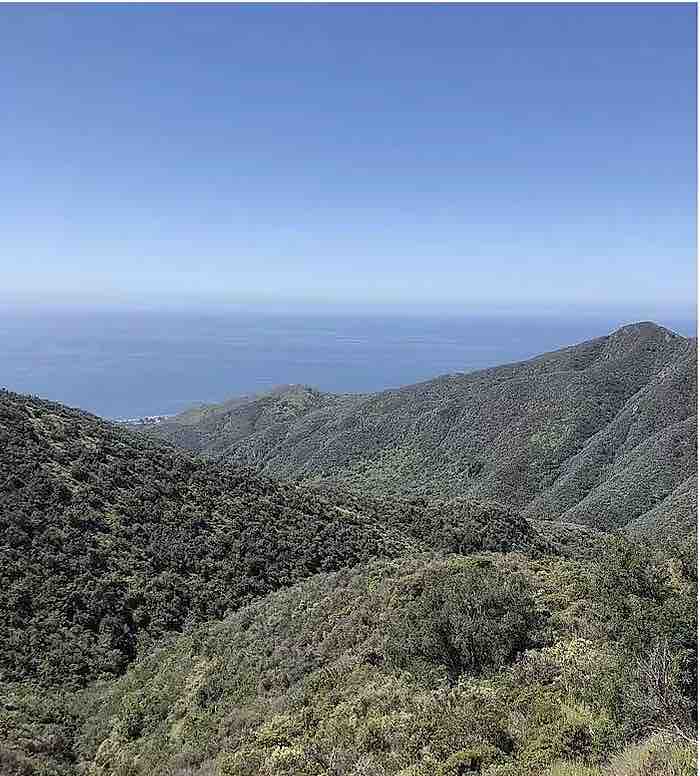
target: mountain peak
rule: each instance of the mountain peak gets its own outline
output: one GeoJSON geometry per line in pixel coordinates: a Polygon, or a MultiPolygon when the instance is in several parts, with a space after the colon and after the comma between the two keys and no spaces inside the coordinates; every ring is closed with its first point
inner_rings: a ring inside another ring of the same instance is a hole
{"type": "Polygon", "coordinates": [[[651,336],[663,334],[672,337],[676,337],[681,336],[674,332],[652,321],[641,321],[629,324],[621,327],[612,332],[609,336],[613,337],[618,336],[651,336]]]}

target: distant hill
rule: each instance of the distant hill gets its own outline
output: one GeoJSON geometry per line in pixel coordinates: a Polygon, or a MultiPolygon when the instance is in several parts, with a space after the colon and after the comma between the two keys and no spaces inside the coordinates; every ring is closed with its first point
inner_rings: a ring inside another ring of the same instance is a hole
{"type": "Polygon", "coordinates": [[[448,375],[402,388],[363,396],[325,394],[305,386],[293,386],[256,398],[202,408],[167,421],[146,432],[208,457],[250,465],[271,476],[340,484],[363,492],[466,497],[504,502],[536,520],[558,520],[601,528],[674,532],[694,523],[697,421],[697,342],[649,322],[628,325],[606,336],[521,362],[465,374],[448,375]]]}
{"type": "Polygon", "coordinates": [[[319,572],[330,571],[378,557],[389,558],[434,551],[467,552],[476,549],[504,550],[543,546],[535,530],[509,508],[463,500],[435,503],[395,500],[383,510],[379,499],[362,506],[339,493],[330,498],[295,484],[276,483],[247,470],[196,460],[188,454],[61,405],[4,391],[0,393],[0,682],[29,679],[46,683],[84,684],[94,678],[119,674],[155,640],[201,621],[222,617],[253,600],[319,572]]]}
{"type": "MultiPolygon", "coordinates": [[[[261,395],[236,397],[220,404],[195,406],[160,423],[158,427],[145,430],[182,448],[213,458],[227,458],[231,453],[231,445],[257,436],[264,437],[272,444],[277,435],[315,411],[320,410],[332,417],[334,413],[343,413],[354,407],[359,397],[353,394],[345,395],[326,394],[304,385],[295,384],[279,387],[261,395]]],[[[251,453],[250,458],[255,460],[255,455],[251,453]]]]}

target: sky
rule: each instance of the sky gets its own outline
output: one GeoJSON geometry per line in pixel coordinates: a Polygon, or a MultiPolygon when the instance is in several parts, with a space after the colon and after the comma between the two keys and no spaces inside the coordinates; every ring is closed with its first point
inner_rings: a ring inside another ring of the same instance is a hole
{"type": "Polygon", "coordinates": [[[562,306],[692,307],[696,289],[696,9],[694,4],[490,5],[1,5],[0,9],[0,254],[2,303],[398,305],[417,307],[562,306]]]}

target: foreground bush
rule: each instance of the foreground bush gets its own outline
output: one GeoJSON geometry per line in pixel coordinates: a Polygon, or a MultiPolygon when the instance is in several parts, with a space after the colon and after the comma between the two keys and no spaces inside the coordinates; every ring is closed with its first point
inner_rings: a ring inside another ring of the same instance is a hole
{"type": "MultiPolygon", "coordinates": [[[[76,738],[78,759],[88,761],[91,776],[169,774],[185,753],[188,769],[213,768],[222,776],[333,776],[340,773],[397,776],[482,773],[491,776],[653,776],[662,772],[687,775],[692,752],[679,733],[649,736],[644,725],[661,725],[691,738],[695,728],[681,671],[668,687],[675,700],[660,716],[654,708],[638,707],[645,688],[639,669],[649,644],[659,644],[669,629],[681,630],[682,620],[661,622],[652,616],[660,605],[668,613],[692,590],[693,581],[673,558],[654,554],[647,562],[658,565],[658,583],[637,590],[634,606],[656,631],[643,643],[610,639],[619,624],[613,611],[590,586],[602,571],[589,563],[497,554],[384,561],[314,578],[250,606],[223,623],[196,631],[141,662],[105,693],[87,694],[89,718],[76,738]],[[634,731],[630,720],[647,721],[634,731]]],[[[633,563],[617,582],[628,589],[637,584],[637,568],[633,563]]],[[[626,553],[630,548],[613,543],[611,551],[626,553]]]]}

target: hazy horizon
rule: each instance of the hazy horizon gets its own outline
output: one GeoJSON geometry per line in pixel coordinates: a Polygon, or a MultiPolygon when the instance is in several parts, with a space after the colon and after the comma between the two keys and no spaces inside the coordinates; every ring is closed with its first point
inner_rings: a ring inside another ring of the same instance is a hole
{"type": "Polygon", "coordinates": [[[697,326],[697,305],[693,303],[678,305],[661,305],[657,303],[617,304],[603,305],[559,302],[521,304],[500,300],[476,302],[428,304],[421,302],[368,303],[359,301],[346,303],[293,300],[273,302],[268,301],[228,302],[213,300],[196,301],[168,300],[101,302],[84,300],[30,301],[13,300],[8,301],[0,299],[0,315],[22,315],[33,316],[50,315],[135,314],[229,315],[244,315],[310,317],[326,316],[349,317],[385,317],[448,319],[476,316],[486,319],[511,318],[559,319],[568,320],[575,316],[583,319],[619,321],[619,325],[650,321],[666,327],[675,321],[693,321],[697,326]]]}

